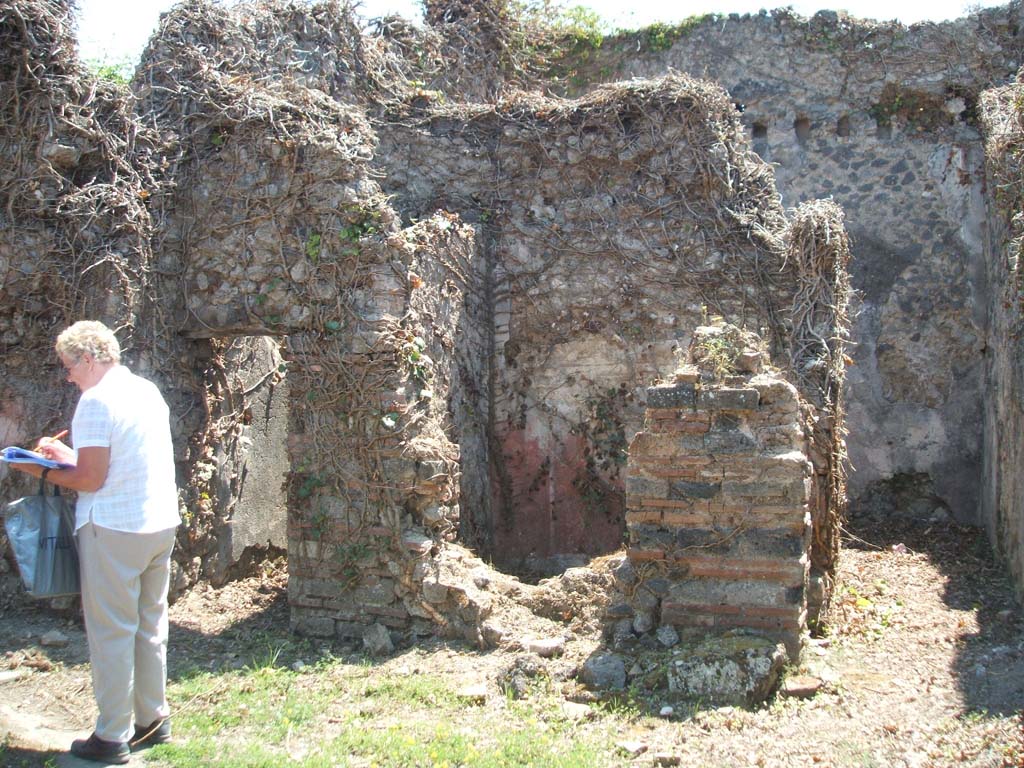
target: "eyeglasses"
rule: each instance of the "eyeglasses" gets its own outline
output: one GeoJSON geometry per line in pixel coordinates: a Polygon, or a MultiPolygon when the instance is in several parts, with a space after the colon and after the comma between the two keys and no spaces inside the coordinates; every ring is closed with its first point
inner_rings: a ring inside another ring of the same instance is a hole
{"type": "Polygon", "coordinates": [[[84,362],[84,356],[78,358],[72,362],[68,362],[62,358],[61,362],[63,367],[67,373],[67,374],[71,374],[74,368],[78,366],[84,362]]]}

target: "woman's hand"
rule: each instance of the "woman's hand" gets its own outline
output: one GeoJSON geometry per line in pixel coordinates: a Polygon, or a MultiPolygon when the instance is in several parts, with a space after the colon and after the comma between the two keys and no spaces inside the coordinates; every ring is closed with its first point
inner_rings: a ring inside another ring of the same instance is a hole
{"type": "Polygon", "coordinates": [[[35,450],[46,458],[65,464],[75,464],[76,455],[73,449],[58,439],[48,438],[43,438],[35,450]]]}

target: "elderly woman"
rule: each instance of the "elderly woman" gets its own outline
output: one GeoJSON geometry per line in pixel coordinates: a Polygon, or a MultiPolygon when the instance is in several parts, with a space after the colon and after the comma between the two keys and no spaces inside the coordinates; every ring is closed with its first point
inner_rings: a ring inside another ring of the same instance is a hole
{"type": "Polygon", "coordinates": [[[170,740],[169,710],[165,695],[168,624],[167,601],[171,554],[179,519],[168,408],[156,386],[120,365],[120,346],[113,332],[100,322],[84,321],[71,325],[58,336],[55,349],[67,371],[67,379],[82,391],[71,425],[72,447],[45,437],[37,449],[47,457],[73,466],[48,470],[35,465],[18,464],[14,467],[78,492],[75,524],[81,564],[82,601],[91,658],[94,693],[99,712],[93,735],[72,743],[71,752],[80,758],[108,764],[127,764],[131,750],[170,740]]]}

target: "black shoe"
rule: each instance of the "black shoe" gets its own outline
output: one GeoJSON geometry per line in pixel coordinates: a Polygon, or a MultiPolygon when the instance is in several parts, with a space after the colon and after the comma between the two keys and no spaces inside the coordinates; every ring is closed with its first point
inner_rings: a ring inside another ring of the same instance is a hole
{"type": "Polygon", "coordinates": [[[171,738],[170,718],[164,718],[146,726],[136,725],[133,737],[130,743],[131,750],[135,751],[151,747],[155,745],[169,742],[171,738]]]}
{"type": "Polygon", "coordinates": [[[86,760],[108,764],[125,764],[129,762],[130,754],[129,746],[126,742],[112,741],[107,741],[100,738],[94,733],[87,739],[73,740],[70,751],[72,755],[86,760]]]}

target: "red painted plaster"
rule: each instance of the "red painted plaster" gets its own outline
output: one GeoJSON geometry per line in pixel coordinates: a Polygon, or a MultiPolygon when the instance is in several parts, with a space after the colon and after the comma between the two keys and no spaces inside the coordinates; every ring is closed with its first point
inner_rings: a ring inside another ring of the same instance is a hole
{"type": "Polygon", "coordinates": [[[536,437],[525,430],[513,429],[500,436],[502,473],[492,469],[493,506],[495,523],[493,559],[499,564],[516,565],[526,558],[581,553],[590,556],[608,553],[622,548],[625,530],[622,480],[605,480],[612,493],[600,493],[600,486],[585,487],[587,475],[584,438],[570,434],[564,438],[536,437]]]}

